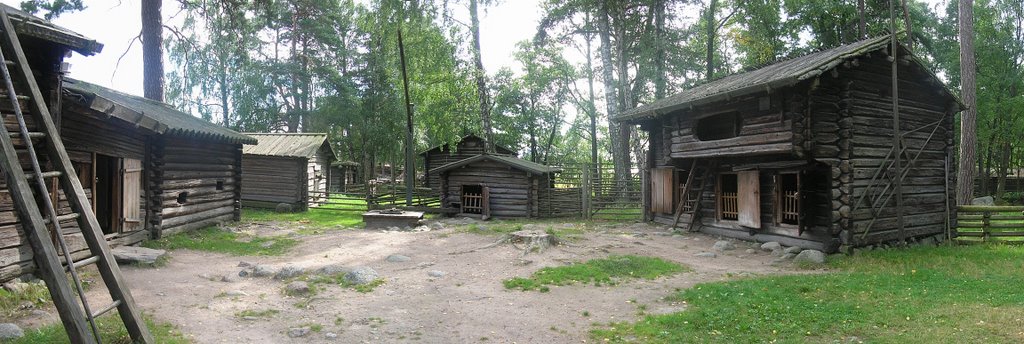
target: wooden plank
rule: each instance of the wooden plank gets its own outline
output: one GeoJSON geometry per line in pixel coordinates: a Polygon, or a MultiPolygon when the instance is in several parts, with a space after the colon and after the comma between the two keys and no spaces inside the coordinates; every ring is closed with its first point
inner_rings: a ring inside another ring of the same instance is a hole
{"type": "Polygon", "coordinates": [[[760,190],[759,171],[743,171],[737,173],[739,214],[738,215],[738,222],[741,226],[753,228],[761,228],[760,195],[760,190]]]}

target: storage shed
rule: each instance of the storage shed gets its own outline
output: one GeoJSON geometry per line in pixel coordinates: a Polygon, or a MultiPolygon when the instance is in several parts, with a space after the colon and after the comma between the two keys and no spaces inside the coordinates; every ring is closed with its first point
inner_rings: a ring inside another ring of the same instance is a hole
{"type": "Polygon", "coordinates": [[[242,198],[244,206],[261,207],[273,207],[282,203],[290,204],[297,209],[317,206],[327,200],[331,178],[331,164],[337,159],[328,142],[327,134],[321,133],[245,133],[257,139],[258,143],[244,146],[242,162],[243,179],[242,186],[242,198]]]}
{"type": "MultiPolygon", "coordinates": [[[[454,148],[448,144],[439,145],[418,154],[424,159],[425,169],[425,178],[423,178],[424,186],[430,188],[436,192],[440,192],[440,177],[430,171],[438,167],[485,153],[485,140],[478,136],[470,134],[461,138],[459,142],[455,144],[454,148]]],[[[515,151],[508,148],[495,145],[495,153],[503,155],[515,156],[515,151]]]]}
{"type": "Polygon", "coordinates": [[[336,161],[331,164],[330,179],[330,190],[333,192],[348,192],[348,188],[353,185],[360,183],[358,179],[360,163],[352,161],[336,161]]]}
{"type": "Polygon", "coordinates": [[[890,36],[869,39],[781,62],[700,85],[614,117],[613,121],[637,124],[651,135],[647,171],[650,182],[645,193],[647,215],[655,221],[718,235],[758,241],[771,241],[828,251],[943,234],[955,216],[953,146],[953,116],[963,108],[957,99],[929,69],[902,46],[892,51],[890,36]],[[898,89],[892,89],[892,58],[898,63],[898,89]],[[899,121],[893,111],[893,94],[898,94],[899,121]],[[893,147],[896,134],[903,147],[898,153],[893,147]],[[896,187],[898,158],[901,187],[896,187]]]}
{"type": "Polygon", "coordinates": [[[439,176],[442,207],[455,210],[457,214],[487,217],[536,217],[540,214],[538,198],[541,191],[551,187],[553,176],[559,169],[524,160],[513,156],[490,154],[480,154],[446,164],[428,171],[439,176]]]}

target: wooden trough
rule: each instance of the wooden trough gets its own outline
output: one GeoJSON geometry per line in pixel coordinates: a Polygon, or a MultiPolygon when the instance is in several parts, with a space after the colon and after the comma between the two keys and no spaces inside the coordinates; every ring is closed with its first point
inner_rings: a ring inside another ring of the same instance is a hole
{"type": "Polygon", "coordinates": [[[404,228],[408,227],[412,228],[417,226],[419,222],[424,216],[424,212],[397,210],[399,209],[384,209],[380,210],[372,210],[362,214],[364,224],[366,229],[386,228],[393,227],[404,228]]]}

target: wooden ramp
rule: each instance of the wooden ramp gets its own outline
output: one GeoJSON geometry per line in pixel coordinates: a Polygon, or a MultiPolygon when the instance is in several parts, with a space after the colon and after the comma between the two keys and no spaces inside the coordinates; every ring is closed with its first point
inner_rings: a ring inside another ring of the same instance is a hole
{"type": "Polygon", "coordinates": [[[81,184],[75,172],[25,55],[18,37],[5,9],[0,8],[0,61],[0,76],[3,80],[1,97],[10,103],[13,114],[3,113],[2,117],[15,116],[18,131],[11,132],[6,125],[1,126],[0,141],[3,151],[0,155],[0,170],[5,172],[7,184],[25,234],[32,247],[37,274],[46,284],[71,343],[101,343],[101,338],[95,319],[116,308],[134,343],[154,343],[153,337],[147,328],[113,257],[81,184]],[[113,302],[100,308],[90,307],[77,269],[95,263],[113,302]],[[76,223],[88,248],[88,258],[74,261],[62,226],[69,223],[76,223]],[[60,189],[66,197],[73,213],[59,215],[54,206],[60,189]],[[47,164],[41,164],[37,146],[47,158],[47,164]],[[32,117],[31,125],[27,123],[23,108],[27,109],[32,117]],[[23,170],[23,162],[30,162],[31,170],[23,170]]]}

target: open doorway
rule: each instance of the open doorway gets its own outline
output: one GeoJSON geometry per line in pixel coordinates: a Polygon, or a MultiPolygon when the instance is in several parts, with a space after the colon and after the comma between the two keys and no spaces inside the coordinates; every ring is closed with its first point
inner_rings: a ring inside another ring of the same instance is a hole
{"type": "Polygon", "coordinates": [[[121,185],[119,173],[121,162],[120,158],[100,154],[96,154],[94,161],[95,178],[93,186],[94,198],[94,209],[97,220],[104,234],[114,234],[120,231],[120,217],[121,185]]]}
{"type": "Polygon", "coordinates": [[[483,214],[483,187],[480,185],[462,185],[461,189],[462,193],[461,197],[462,201],[462,208],[460,212],[470,214],[483,214]]]}

